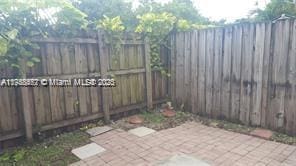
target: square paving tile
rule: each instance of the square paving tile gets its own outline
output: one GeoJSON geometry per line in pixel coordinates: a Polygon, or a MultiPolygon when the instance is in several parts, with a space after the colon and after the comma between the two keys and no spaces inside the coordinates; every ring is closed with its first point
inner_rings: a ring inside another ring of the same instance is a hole
{"type": "Polygon", "coordinates": [[[104,148],[100,146],[95,143],[91,143],[86,145],[72,150],[72,153],[76,155],[77,157],[81,159],[85,159],[92,156],[96,155],[105,151],[105,149],[104,148]]]}
{"type": "Polygon", "coordinates": [[[194,157],[183,154],[177,154],[168,159],[161,161],[155,164],[155,166],[210,166],[209,164],[199,159],[195,158],[194,157]]]}
{"type": "Polygon", "coordinates": [[[139,128],[132,129],[128,131],[128,132],[140,137],[142,137],[150,134],[156,132],[155,130],[149,128],[143,127],[137,127],[139,128]]]}
{"type": "Polygon", "coordinates": [[[103,126],[101,127],[97,127],[87,130],[86,132],[92,136],[96,136],[104,133],[109,131],[113,129],[112,127],[107,126],[103,126]]]}

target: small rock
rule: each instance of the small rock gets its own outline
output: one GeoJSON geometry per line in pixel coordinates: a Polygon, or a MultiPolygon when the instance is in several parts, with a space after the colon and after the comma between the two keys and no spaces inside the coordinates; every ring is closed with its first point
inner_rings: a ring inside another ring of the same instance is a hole
{"type": "Polygon", "coordinates": [[[175,111],[169,109],[165,109],[162,113],[165,117],[173,117],[177,114],[176,113],[175,111]]]}
{"type": "Polygon", "coordinates": [[[132,116],[131,116],[128,121],[130,122],[128,123],[135,124],[142,124],[144,120],[142,120],[144,119],[136,115],[132,116]]]}

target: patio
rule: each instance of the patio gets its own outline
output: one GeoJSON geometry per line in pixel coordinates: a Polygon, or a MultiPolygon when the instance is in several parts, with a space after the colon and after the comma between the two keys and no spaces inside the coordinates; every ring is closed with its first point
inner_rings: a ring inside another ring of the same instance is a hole
{"type": "Polygon", "coordinates": [[[203,161],[211,165],[223,165],[227,166],[232,165],[242,166],[247,165],[256,165],[260,166],[267,165],[295,165],[296,161],[296,146],[289,145],[270,141],[242,134],[231,132],[221,129],[210,127],[194,122],[188,122],[180,126],[152,133],[142,137],[139,137],[128,132],[118,129],[113,130],[91,138],[93,142],[103,147],[105,151],[93,156],[72,164],[72,166],[79,165],[110,165],[114,166],[139,165],[139,166],[154,165],[175,155],[180,154],[184,154],[203,161]]]}

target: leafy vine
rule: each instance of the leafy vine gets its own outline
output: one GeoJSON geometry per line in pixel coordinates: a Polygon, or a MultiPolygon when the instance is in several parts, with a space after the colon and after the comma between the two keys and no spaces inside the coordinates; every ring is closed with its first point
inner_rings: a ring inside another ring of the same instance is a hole
{"type": "Polygon", "coordinates": [[[105,42],[109,44],[110,44],[112,60],[116,63],[114,64],[118,64],[118,56],[121,50],[122,38],[121,40],[123,32],[125,29],[121,20],[120,16],[114,17],[115,18],[110,18],[104,15],[104,19],[98,21],[97,28],[103,29],[106,35],[105,42]]]}
{"type": "Polygon", "coordinates": [[[176,17],[174,16],[170,13],[165,12],[160,14],[156,13],[147,13],[141,16],[136,17],[139,19],[139,23],[135,30],[135,32],[139,33],[143,33],[149,40],[150,47],[151,61],[151,65],[152,69],[160,70],[162,74],[166,74],[167,76],[171,76],[167,72],[162,63],[160,57],[160,51],[161,45],[165,44],[166,43],[166,39],[168,35],[173,29],[174,25],[176,21],[176,17]]]}
{"type": "Polygon", "coordinates": [[[23,77],[25,76],[25,69],[28,67],[33,67],[35,64],[40,62],[38,56],[32,54],[33,50],[39,49],[38,45],[29,40],[35,37],[45,37],[48,35],[55,35],[60,36],[66,34],[73,33],[87,26],[86,14],[75,8],[69,0],[53,0],[49,1],[45,0],[38,0],[40,1],[32,0],[20,1],[2,0],[0,7],[0,68],[4,68],[8,67],[17,69],[18,73],[23,77]]]}

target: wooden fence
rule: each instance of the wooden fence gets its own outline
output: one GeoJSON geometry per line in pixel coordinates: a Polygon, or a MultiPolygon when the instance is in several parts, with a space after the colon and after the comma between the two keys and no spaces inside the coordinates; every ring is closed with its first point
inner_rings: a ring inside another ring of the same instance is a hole
{"type": "MultiPolygon", "coordinates": [[[[54,79],[83,78],[107,78],[114,77],[117,86],[112,88],[90,87],[28,87],[28,92],[21,91],[21,88],[0,88],[0,141],[11,139],[25,135],[25,125],[35,133],[41,131],[59,128],[104,117],[109,120],[110,115],[146,107],[151,107],[153,103],[159,103],[165,100],[168,95],[168,81],[166,76],[162,76],[159,71],[151,71],[150,64],[149,44],[142,39],[136,39],[127,35],[123,43],[119,54],[112,53],[109,45],[105,43],[103,34],[99,34],[94,38],[60,39],[53,39],[53,38],[34,40],[41,47],[34,54],[39,55],[41,60],[36,66],[27,72],[27,78],[50,78],[54,79]],[[26,107],[29,111],[29,123],[27,123],[28,119],[24,118],[26,107]],[[27,97],[22,98],[22,95],[27,97]]],[[[14,78],[14,72],[10,71],[1,71],[1,78],[14,78]]],[[[165,66],[167,63],[167,49],[162,48],[161,56],[165,66]]]]}
{"type": "Polygon", "coordinates": [[[172,93],[172,97],[179,105],[184,104],[185,108],[193,112],[211,117],[220,118],[225,118],[234,121],[238,121],[247,124],[285,131],[290,134],[296,134],[296,20],[280,20],[273,23],[272,22],[251,24],[241,24],[219,28],[214,28],[190,32],[178,33],[172,36],[171,41],[174,47],[171,53],[171,65],[172,79],[170,83],[172,93]]]}
{"type": "MultiPolygon", "coordinates": [[[[171,35],[171,50],[161,48],[161,59],[170,70],[171,76],[169,80],[159,72],[150,70],[149,44],[142,39],[126,38],[118,55],[114,55],[107,44],[103,42],[103,35],[99,34],[96,38],[70,39],[47,39],[35,41],[42,47],[35,54],[40,56],[41,62],[26,74],[28,78],[107,78],[114,75],[118,86],[112,88],[86,87],[30,87],[23,98],[21,88],[0,88],[0,141],[23,136],[26,132],[24,125],[32,129],[33,133],[62,127],[104,117],[107,121],[110,115],[146,107],[151,107],[153,103],[158,103],[169,97],[179,106],[184,105],[184,108],[198,114],[216,118],[222,118],[250,125],[259,126],[283,131],[296,136],[296,20],[281,20],[274,23],[239,24],[220,28],[213,28],[189,32],[180,32],[171,35]],[[23,116],[27,115],[25,110],[29,110],[30,116],[23,116]]],[[[14,72],[8,71],[1,71],[1,78],[9,78],[13,77],[14,72]]]]}

